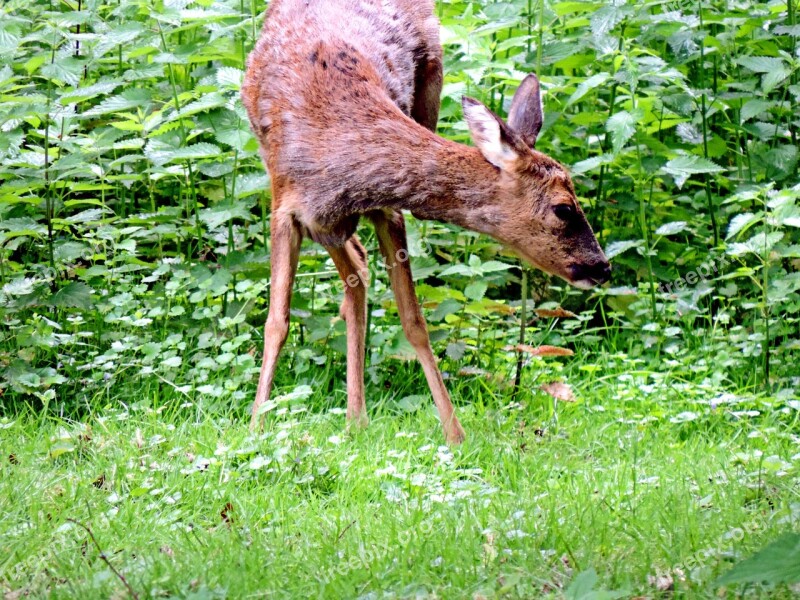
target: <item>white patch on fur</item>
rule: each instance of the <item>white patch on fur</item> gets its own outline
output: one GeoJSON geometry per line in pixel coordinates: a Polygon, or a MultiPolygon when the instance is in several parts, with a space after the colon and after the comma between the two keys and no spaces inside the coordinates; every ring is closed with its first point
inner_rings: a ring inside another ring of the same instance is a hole
{"type": "Polygon", "coordinates": [[[485,106],[479,103],[464,103],[464,116],[469,128],[474,142],[484,156],[490,163],[499,168],[506,168],[519,157],[512,147],[502,141],[500,125],[495,118],[485,106]]]}

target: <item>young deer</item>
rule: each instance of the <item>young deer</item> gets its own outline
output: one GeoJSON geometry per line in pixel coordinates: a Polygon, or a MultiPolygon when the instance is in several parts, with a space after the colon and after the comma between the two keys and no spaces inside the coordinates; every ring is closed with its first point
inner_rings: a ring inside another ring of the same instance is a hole
{"type": "Polygon", "coordinates": [[[463,112],[477,149],[436,136],[442,80],[442,54],[433,0],[272,0],[260,38],[250,56],[241,95],[272,181],[270,306],[265,329],[263,362],[252,417],[252,427],[259,425],[259,408],[269,396],[278,357],[288,333],[291,295],[301,242],[305,234],[326,248],[346,286],[341,313],[347,325],[347,417],[349,424],[367,424],[363,378],[365,348],[367,272],[365,250],[354,233],[361,215],[373,222],[383,257],[391,265],[390,278],[404,332],[419,358],[449,443],[460,443],[464,437],[432,351],[407,260],[407,244],[402,210],[409,210],[416,218],[444,221],[494,237],[536,267],[584,289],[609,280],[610,267],[576,199],[570,176],[558,162],[533,149],[543,121],[539,82],[533,74],[525,78],[513,99],[507,124],[474,98],[463,98],[463,112]]]}

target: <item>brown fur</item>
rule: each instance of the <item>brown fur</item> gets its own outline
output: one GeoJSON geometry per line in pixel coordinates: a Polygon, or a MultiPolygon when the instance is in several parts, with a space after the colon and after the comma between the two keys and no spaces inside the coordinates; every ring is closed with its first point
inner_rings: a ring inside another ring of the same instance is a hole
{"type": "MultiPolygon", "coordinates": [[[[265,352],[252,423],[258,423],[258,408],[268,397],[279,352],[288,332],[289,305],[300,240],[306,234],[327,248],[343,280],[357,283],[347,286],[342,311],[348,327],[348,420],[366,423],[363,383],[364,338],[366,327],[366,256],[354,233],[361,215],[373,220],[383,254],[391,260],[406,249],[403,208],[419,218],[445,221],[494,236],[536,266],[584,287],[607,278],[607,263],[576,201],[571,181],[564,167],[532,148],[542,122],[539,82],[532,75],[523,84],[513,102],[508,125],[475,100],[464,99],[465,115],[478,148],[458,144],[435,135],[442,81],[442,54],[432,0],[272,0],[260,39],[250,57],[241,94],[273,183],[271,304],[265,332],[265,352]],[[554,212],[560,203],[573,207],[568,221],[554,212]]],[[[432,353],[407,262],[401,261],[390,273],[403,328],[420,358],[449,442],[458,442],[464,437],[432,353]]]]}

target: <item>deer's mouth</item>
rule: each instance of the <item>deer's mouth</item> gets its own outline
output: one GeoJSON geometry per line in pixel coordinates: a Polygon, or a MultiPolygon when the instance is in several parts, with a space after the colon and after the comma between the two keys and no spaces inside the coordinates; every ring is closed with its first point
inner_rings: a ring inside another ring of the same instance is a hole
{"type": "Polygon", "coordinates": [[[601,260],[591,264],[583,264],[575,263],[566,268],[566,272],[544,267],[531,257],[529,253],[524,251],[518,246],[512,246],[513,251],[526,262],[536,268],[544,272],[561,278],[571,285],[582,290],[589,290],[602,285],[611,279],[611,267],[607,260],[601,260]]]}
{"type": "Polygon", "coordinates": [[[576,264],[571,266],[569,270],[571,277],[567,279],[572,285],[580,289],[587,290],[605,283],[611,279],[611,266],[605,259],[591,264],[576,264]]]}

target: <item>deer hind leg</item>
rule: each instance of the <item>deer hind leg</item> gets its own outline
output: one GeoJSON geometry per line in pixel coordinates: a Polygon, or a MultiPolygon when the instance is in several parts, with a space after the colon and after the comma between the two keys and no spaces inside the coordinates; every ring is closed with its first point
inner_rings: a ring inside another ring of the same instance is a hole
{"type": "Polygon", "coordinates": [[[349,426],[365,427],[368,422],[365,401],[364,385],[365,341],[366,331],[368,274],[365,251],[357,236],[352,236],[343,247],[326,247],[335,265],[344,284],[344,298],[340,311],[342,318],[346,321],[347,331],[347,418],[349,426]]]}
{"type": "Polygon", "coordinates": [[[415,84],[414,103],[411,109],[411,117],[416,121],[431,131],[436,132],[438,121],[443,83],[443,75],[441,58],[437,56],[425,58],[418,64],[415,76],[415,84]]]}
{"type": "Polygon", "coordinates": [[[279,356],[288,335],[292,291],[302,239],[302,233],[291,215],[277,211],[272,214],[271,227],[271,281],[269,310],[264,332],[264,347],[262,363],[256,397],[252,410],[251,429],[256,429],[261,423],[259,409],[269,397],[279,356]]]}
{"type": "Polygon", "coordinates": [[[430,130],[435,132],[437,128],[443,82],[443,51],[439,36],[438,21],[434,20],[433,24],[428,26],[423,33],[425,53],[418,61],[415,69],[414,98],[410,116],[416,121],[430,130]]]}
{"type": "Polygon", "coordinates": [[[421,364],[439,414],[446,440],[449,444],[458,444],[464,440],[464,432],[457,418],[430,345],[427,327],[417,299],[408,257],[407,241],[403,216],[399,212],[389,215],[380,214],[372,216],[381,251],[387,264],[402,326],[407,339],[414,348],[421,364]]]}

